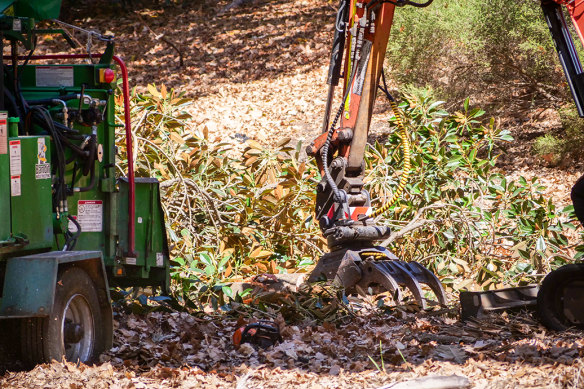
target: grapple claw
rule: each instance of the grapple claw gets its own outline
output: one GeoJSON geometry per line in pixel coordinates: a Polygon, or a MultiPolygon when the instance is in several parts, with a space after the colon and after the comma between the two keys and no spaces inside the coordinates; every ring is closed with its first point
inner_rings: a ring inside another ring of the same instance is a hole
{"type": "Polygon", "coordinates": [[[359,294],[372,294],[367,292],[371,289],[374,295],[375,292],[380,293],[384,291],[390,291],[395,302],[400,303],[402,300],[401,292],[399,288],[400,281],[394,278],[394,272],[388,271],[387,264],[380,261],[376,263],[368,260],[360,263],[359,267],[362,269],[362,276],[357,285],[362,292],[359,294]],[[383,290],[378,290],[380,286],[383,290]]]}
{"type": "Polygon", "coordinates": [[[405,261],[394,261],[386,260],[384,261],[380,261],[378,268],[383,269],[391,269],[392,274],[399,274],[401,279],[398,285],[404,286],[409,289],[416,301],[423,310],[427,308],[426,300],[423,296],[423,292],[421,288],[420,284],[413,274],[408,270],[405,261]]]}
{"type": "Polygon", "coordinates": [[[408,262],[400,261],[409,271],[415,278],[418,282],[429,286],[434,293],[440,304],[445,305],[447,304],[447,300],[445,292],[439,280],[436,275],[423,266],[417,262],[408,262]]]}
{"type": "Polygon", "coordinates": [[[445,305],[447,301],[444,290],[437,277],[427,269],[417,262],[407,262],[399,260],[390,252],[381,248],[368,249],[346,250],[323,256],[308,281],[315,280],[324,274],[329,279],[334,278],[336,284],[346,289],[348,293],[358,293],[362,295],[369,295],[390,292],[395,302],[399,304],[402,300],[402,293],[399,286],[407,288],[422,309],[427,309],[428,302],[424,296],[421,284],[427,285],[434,293],[439,303],[445,305]]]}

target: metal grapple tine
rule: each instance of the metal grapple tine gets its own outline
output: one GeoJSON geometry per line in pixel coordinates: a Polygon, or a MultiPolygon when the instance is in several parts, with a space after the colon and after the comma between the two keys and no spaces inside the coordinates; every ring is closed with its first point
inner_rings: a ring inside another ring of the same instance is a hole
{"type": "Polygon", "coordinates": [[[403,266],[404,261],[384,261],[384,265],[391,267],[402,275],[400,285],[406,286],[411,292],[418,303],[423,310],[427,308],[426,300],[423,296],[423,292],[421,288],[419,283],[414,275],[408,270],[406,266],[403,266]]]}
{"type": "Polygon", "coordinates": [[[382,262],[376,262],[367,261],[363,262],[360,262],[360,266],[362,274],[362,277],[357,284],[357,289],[361,294],[365,295],[370,284],[376,284],[380,285],[390,292],[395,302],[399,304],[402,300],[401,290],[399,288],[400,282],[394,278],[390,271],[381,266],[382,262]]]}
{"type": "Polygon", "coordinates": [[[400,265],[401,264],[408,269],[418,282],[429,286],[436,296],[440,304],[445,305],[447,304],[447,300],[445,292],[439,280],[436,275],[420,264],[416,262],[408,262],[400,261],[400,265]]]}

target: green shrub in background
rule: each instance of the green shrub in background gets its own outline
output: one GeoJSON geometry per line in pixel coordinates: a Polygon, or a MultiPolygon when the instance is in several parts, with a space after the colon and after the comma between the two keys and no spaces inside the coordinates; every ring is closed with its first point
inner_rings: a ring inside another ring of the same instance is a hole
{"type": "Polygon", "coordinates": [[[501,105],[518,98],[530,100],[537,96],[549,99],[568,97],[560,67],[547,26],[542,14],[539,0],[443,0],[436,1],[429,7],[422,9],[407,7],[397,9],[388,52],[393,75],[401,85],[431,86],[439,90],[442,95],[453,101],[460,100],[469,96],[487,102],[501,105]]]}
{"type": "Polygon", "coordinates": [[[569,158],[578,160],[582,158],[582,151],[584,147],[584,120],[578,116],[577,111],[573,105],[569,104],[559,109],[558,112],[562,126],[562,132],[561,136],[556,135],[549,133],[537,138],[534,144],[534,152],[554,166],[569,158]]]}

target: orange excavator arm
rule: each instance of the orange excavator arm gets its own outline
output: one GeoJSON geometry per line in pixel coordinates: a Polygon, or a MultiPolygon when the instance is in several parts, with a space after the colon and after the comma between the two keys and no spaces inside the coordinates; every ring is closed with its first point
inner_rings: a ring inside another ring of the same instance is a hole
{"type": "MultiPolygon", "coordinates": [[[[430,4],[432,0],[422,3],[406,0],[340,0],[335,27],[335,34],[328,77],[329,91],[323,126],[323,134],[313,141],[306,151],[316,158],[323,178],[317,188],[316,214],[324,232],[337,224],[347,224],[351,220],[356,223],[359,218],[363,219],[370,211],[369,194],[363,189],[364,155],[373,110],[396,7],[409,5],[424,7],[430,4]],[[334,89],[340,82],[343,90],[342,97],[330,123],[334,89]]],[[[339,242],[328,244],[336,247],[339,242]]]]}
{"type": "MultiPolygon", "coordinates": [[[[338,9],[328,80],[329,90],[323,126],[323,133],[307,148],[307,153],[315,157],[323,178],[317,187],[316,216],[331,252],[322,256],[309,278],[309,283],[323,278],[334,279],[350,293],[357,292],[362,294],[389,291],[397,303],[401,301],[400,287],[407,287],[421,307],[426,307],[426,299],[419,285],[424,284],[431,288],[440,304],[446,304],[446,295],[437,277],[417,262],[406,263],[399,260],[385,248],[376,246],[375,242],[387,238],[391,232],[389,227],[375,224],[370,208],[370,199],[368,191],[364,189],[364,156],[371,119],[380,79],[394,13],[396,7],[410,5],[422,7],[430,4],[432,0],[422,3],[405,0],[341,0],[338,9]],[[333,112],[334,89],[341,83],[343,96],[333,112]]],[[[394,106],[393,98],[384,90],[394,106]]],[[[404,151],[404,161],[408,157],[404,151]]]]}

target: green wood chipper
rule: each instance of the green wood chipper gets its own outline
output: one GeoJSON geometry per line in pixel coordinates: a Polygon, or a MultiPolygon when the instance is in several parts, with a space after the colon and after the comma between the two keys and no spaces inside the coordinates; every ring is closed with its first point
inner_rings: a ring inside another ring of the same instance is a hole
{"type": "Polygon", "coordinates": [[[61,7],[61,0],[0,1],[0,41],[4,50],[0,66],[3,81],[0,85],[0,324],[4,341],[0,347],[11,352],[17,350],[18,357],[30,364],[64,358],[71,361],[90,362],[112,345],[112,310],[109,293],[110,287],[151,286],[167,291],[169,284],[169,255],[158,183],[155,178],[134,178],[129,106],[129,90],[127,72],[124,62],[113,54],[113,38],[89,32],[104,42],[105,50],[101,54],[34,55],[36,37],[45,34],[59,34],[75,45],[64,29],[39,29],[36,22],[57,18],[61,7]],[[116,127],[124,130],[127,161],[127,174],[120,174],[116,164],[116,127]],[[114,98],[118,77],[121,81],[126,124],[116,124],[114,98]]]}

